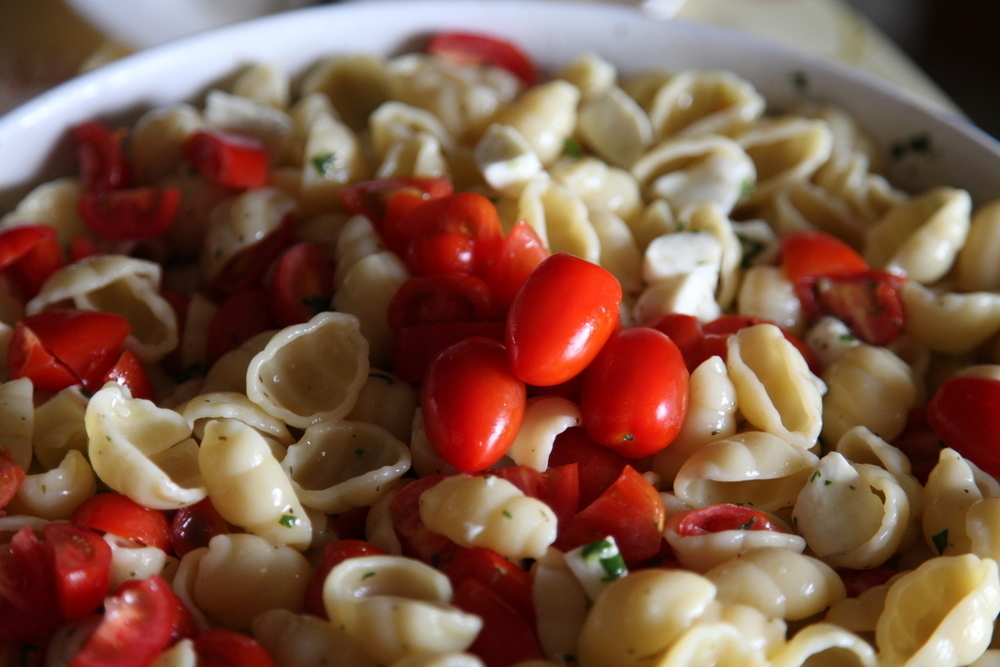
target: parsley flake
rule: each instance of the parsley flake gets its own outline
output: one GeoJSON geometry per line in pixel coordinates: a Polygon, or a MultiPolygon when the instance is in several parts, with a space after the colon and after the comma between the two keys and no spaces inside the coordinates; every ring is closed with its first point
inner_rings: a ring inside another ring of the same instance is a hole
{"type": "Polygon", "coordinates": [[[296,516],[292,514],[283,514],[279,520],[279,522],[282,526],[287,528],[291,528],[298,524],[298,520],[296,516]]]}
{"type": "Polygon", "coordinates": [[[564,139],[564,150],[567,155],[572,158],[578,158],[582,156],[583,152],[582,146],[580,144],[574,137],[569,136],[564,139]]]}
{"type": "Polygon", "coordinates": [[[948,545],[948,529],[944,529],[932,537],[932,542],[940,555],[942,556],[948,545]]]}
{"type": "Polygon", "coordinates": [[[329,177],[335,165],[336,157],[334,153],[330,152],[315,154],[311,161],[318,174],[324,177],[329,177]]]}

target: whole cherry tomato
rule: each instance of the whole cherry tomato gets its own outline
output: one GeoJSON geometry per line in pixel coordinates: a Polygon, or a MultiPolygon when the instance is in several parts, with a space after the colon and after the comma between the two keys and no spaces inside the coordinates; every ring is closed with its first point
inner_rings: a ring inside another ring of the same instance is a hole
{"type": "Polygon", "coordinates": [[[531,59],[514,44],[486,35],[462,32],[441,32],[432,36],[427,46],[427,52],[459,65],[487,65],[506,69],[517,77],[527,86],[532,86],[537,82],[538,76],[537,70],[531,59]]]}
{"type": "Polygon", "coordinates": [[[421,275],[460,272],[485,276],[489,264],[496,255],[503,239],[501,227],[495,205],[482,194],[462,192],[428,200],[412,209],[400,222],[401,227],[410,240],[403,255],[407,265],[415,275],[421,275]]]}
{"type": "Polygon", "coordinates": [[[949,447],[953,449],[991,475],[1000,477],[1000,381],[992,378],[968,375],[951,377],[942,383],[929,403],[927,410],[927,420],[934,433],[949,447]]]}
{"type": "Polygon", "coordinates": [[[427,436],[437,451],[448,463],[465,472],[473,472],[485,469],[497,462],[505,453],[515,438],[522,422],[526,405],[526,385],[514,375],[506,350],[502,344],[490,338],[472,337],[454,344],[435,357],[427,371],[422,387],[422,406],[427,436]]]}
{"type": "Polygon", "coordinates": [[[621,286],[612,274],[598,265],[565,253],[558,253],[547,258],[532,272],[514,298],[507,315],[505,339],[515,374],[529,385],[550,386],[565,382],[580,373],[593,360],[620,322],[621,286]]]}
{"type": "Polygon", "coordinates": [[[583,426],[592,439],[629,458],[638,458],[656,453],[671,443],[681,428],[687,410],[689,374],[679,349],[664,333],[649,327],[631,327],[614,332],[590,366],[585,371],[580,404],[583,426]]]}

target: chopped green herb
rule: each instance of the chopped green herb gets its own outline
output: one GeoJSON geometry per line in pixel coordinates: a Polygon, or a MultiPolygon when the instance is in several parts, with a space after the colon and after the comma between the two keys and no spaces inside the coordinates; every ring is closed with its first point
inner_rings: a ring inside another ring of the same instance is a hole
{"type": "Polygon", "coordinates": [[[586,545],[581,549],[581,557],[586,560],[600,559],[605,553],[615,549],[614,545],[609,540],[605,539],[593,542],[586,545]]]}
{"type": "Polygon", "coordinates": [[[744,199],[750,195],[756,188],[756,180],[749,178],[741,182],[739,198],[744,199]]]}
{"type": "Polygon", "coordinates": [[[331,152],[327,152],[318,154],[312,157],[312,163],[318,174],[326,178],[332,171],[335,165],[335,154],[331,152]]]}
{"type": "Polygon", "coordinates": [[[899,160],[911,154],[921,156],[932,156],[935,152],[931,136],[926,133],[918,133],[906,139],[894,142],[890,146],[890,156],[895,160],[899,160]]]}
{"type": "Polygon", "coordinates": [[[582,146],[580,144],[574,137],[566,137],[564,141],[564,150],[567,155],[572,158],[578,158],[582,156],[583,152],[582,146]]]}
{"type": "Polygon", "coordinates": [[[817,479],[822,476],[822,475],[821,471],[817,470],[816,469],[810,477],[809,481],[811,482],[817,479]]]}
{"type": "Polygon", "coordinates": [[[824,485],[827,486],[832,484],[833,483],[832,480],[824,480],[824,485]]]}
{"type": "Polygon", "coordinates": [[[944,529],[932,537],[932,541],[939,554],[942,556],[948,545],[948,529],[944,529]]]}
{"type": "Polygon", "coordinates": [[[299,522],[296,516],[292,514],[283,514],[279,520],[279,522],[283,527],[290,528],[294,527],[299,522]]]}
{"type": "Polygon", "coordinates": [[[791,81],[793,86],[798,92],[803,93],[807,92],[810,84],[808,76],[806,72],[800,70],[796,70],[791,73],[791,81]]]}
{"type": "Polygon", "coordinates": [[[737,233],[737,237],[741,243],[742,251],[741,268],[745,269],[750,267],[755,260],[762,254],[767,247],[766,243],[760,240],[751,238],[737,233]]]}
{"type": "Polygon", "coordinates": [[[738,527],[738,530],[752,530],[756,522],[756,518],[752,516],[748,522],[738,527]]]}
{"type": "Polygon", "coordinates": [[[855,336],[849,333],[845,334],[841,334],[838,338],[839,341],[845,343],[849,343],[853,342],[857,340],[855,336]]]}
{"type": "Polygon", "coordinates": [[[503,509],[502,514],[503,516],[508,519],[512,519],[513,515],[508,511],[503,509]]]}
{"type": "Polygon", "coordinates": [[[362,580],[367,579],[376,575],[376,572],[372,571],[371,571],[364,573],[362,576],[362,580]]]}

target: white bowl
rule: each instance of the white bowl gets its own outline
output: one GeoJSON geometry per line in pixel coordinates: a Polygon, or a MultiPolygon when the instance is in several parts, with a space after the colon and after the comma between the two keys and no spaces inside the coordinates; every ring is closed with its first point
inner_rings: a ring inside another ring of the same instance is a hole
{"type": "Polygon", "coordinates": [[[835,101],[856,116],[889,153],[916,140],[926,151],[905,151],[902,159],[891,160],[890,178],[901,187],[914,190],[941,183],[967,188],[978,202],[1000,197],[1000,144],[955,115],[929,108],[911,94],[881,80],[828,59],[801,53],[717,26],[674,20],[657,22],[630,5],[536,0],[390,0],[309,7],[249,21],[175,40],[112,63],[55,88],[0,118],[0,212],[10,207],[31,186],[72,169],[68,130],[81,121],[98,117],[110,122],[129,122],[149,108],[184,99],[194,101],[209,88],[248,62],[270,61],[298,73],[324,55],[339,53],[389,54],[418,47],[423,36],[442,29],[480,31],[506,38],[522,46],[544,69],[552,69],[587,50],[596,51],[626,72],[652,68],[727,68],[751,80],[776,109],[809,97],[835,101]]]}

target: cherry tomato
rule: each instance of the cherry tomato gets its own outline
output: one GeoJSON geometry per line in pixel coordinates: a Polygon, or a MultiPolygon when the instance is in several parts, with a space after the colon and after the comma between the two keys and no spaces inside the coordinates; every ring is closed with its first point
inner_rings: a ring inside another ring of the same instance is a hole
{"type": "Polygon", "coordinates": [[[86,236],[77,235],[72,238],[69,253],[69,258],[70,262],[76,262],[87,257],[102,254],[103,251],[100,245],[93,239],[86,236]]]}
{"type": "Polygon", "coordinates": [[[927,421],[927,408],[923,406],[912,410],[908,416],[907,422],[903,431],[891,444],[898,448],[906,455],[910,462],[911,472],[922,484],[926,484],[929,474],[939,461],[941,449],[944,445],[931,428],[927,421]]]}
{"type": "Polygon", "coordinates": [[[15,497],[18,490],[26,475],[25,469],[11,458],[8,451],[4,447],[0,446],[0,511],[15,497]]]}
{"type": "Polygon", "coordinates": [[[65,265],[65,260],[58,243],[56,230],[48,225],[34,224],[22,224],[3,228],[0,232],[0,269],[11,281],[20,297],[27,300],[35,296],[45,281],[56,271],[65,265]]]}
{"type": "Polygon", "coordinates": [[[390,503],[390,515],[395,533],[400,542],[403,555],[415,558],[438,567],[444,566],[458,553],[459,547],[447,537],[427,529],[419,514],[419,500],[422,493],[444,479],[445,475],[429,475],[409,482],[398,491],[390,503]]]}
{"type": "Polygon", "coordinates": [[[174,514],[170,527],[170,540],[176,555],[181,558],[187,553],[195,549],[207,546],[211,538],[217,535],[232,532],[229,524],[218,512],[212,504],[210,498],[206,498],[194,504],[179,508],[174,514]]]}
{"type": "Polygon", "coordinates": [[[171,549],[170,522],[163,511],[145,507],[123,494],[115,492],[103,492],[95,495],[85,501],[74,513],[71,520],[76,524],[160,549],[169,553],[171,549]]]}
{"type": "Polygon", "coordinates": [[[628,458],[639,458],[653,454],[670,444],[680,430],[687,411],[689,375],[678,347],[663,332],[647,327],[631,327],[614,332],[584,374],[580,406],[583,426],[591,438],[628,458]]]}
{"type": "Polygon", "coordinates": [[[125,134],[124,130],[111,131],[102,123],[95,121],[88,121],[74,128],[73,135],[78,165],[84,190],[90,192],[127,188],[131,183],[131,168],[122,149],[122,144],[125,134]]]}
{"type": "Polygon", "coordinates": [[[448,577],[455,589],[466,579],[471,578],[477,579],[488,586],[494,592],[522,618],[528,620],[530,625],[534,625],[536,614],[532,591],[533,581],[529,573],[492,550],[480,547],[460,550],[455,556],[442,570],[448,577]]]}
{"type": "Polygon", "coordinates": [[[705,337],[705,352],[710,353],[706,357],[716,355],[726,359],[726,341],[729,335],[733,334],[744,328],[761,324],[771,324],[779,327],[785,339],[794,345],[812,370],[818,374],[820,370],[819,364],[809,347],[799,338],[772,320],[766,318],[746,315],[723,315],[718,318],[701,326],[705,337]]]}
{"type": "Polygon", "coordinates": [[[842,569],[837,571],[845,586],[847,597],[853,598],[870,589],[888,582],[891,578],[900,573],[900,570],[889,567],[880,567],[866,570],[842,569]]]}
{"type": "Polygon", "coordinates": [[[215,362],[225,353],[237,348],[243,343],[257,334],[274,327],[274,323],[270,315],[268,293],[262,288],[250,287],[232,293],[222,302],[210,321],[207,333],[206,354],[210,364],[215,362]]]}
{"type": "Polygon", "coordinates": [[[800,231],[787,234],[781,237],[784,273],[793,283],[803,279],[811,279],[851,275],[864,272],[869,268],[863,257],[847,244],[832,235],[818,231],[800,231]]]}
{"type": "Polygon", "coordinates": [[[323,601],[322,594],[324,583],[331,570],[338,564],[350,558],[361,556],[376,555],[384,555],[384,551],[372,543],[364,540],[350,539],[341,539],[329,543],[323,548],[322,560],[310,579],[306,591],[304,608],[306,612],[324,619],[328,618],[323,601]]]}
{"type": "Polygon", "coordinates": [[[194,638],[194,647],[197,654],[199,667],[274,667],[274,660],[262,645],[250,636],[224,628],[209,628],[194,638]]]}
{"type": "Polygon", "coordinates": [[[806,315],[811,319],[823,314],[828,314],[844,322],[856,337],[873,345],[883,346],[895,340],[901,334],[905,320],[904,306],[899,292],[906,281],[905,277],[882,271],[871,270],[863,273],[848,276],[819,278],[814,281],[800,281],[795,287],[806,315]]]}
{"type": "Polygon", "coordinates": [[[464,339],[476,336],[489,338],[502,342],[504,337],[504,323],[495,321],[477,321],[473,322],[451,322],[405,326],[396,331],[393,340],[393,351],[392,368],[395,375],[406,382],[417,383],[421,382],[432,359],[447,347],[464,339]]]}
{"type": "Polygon", "coordinates": [[[619,309],[622,298],[621,286],[612,274],[598,265],[565,253],[559,253],[546,258],[529,276],[513,300],[507,315],[505,339],[515,374],[529,385],[550,386],[565,382],[577,375],[591,362],[620,323],[619,309]]]}
{"type": "Polygon", "coordinates": [[[399,177],[373,180],[354,183],[341,189],[338,194],[341,204],[350,215],[366,215],[380,231],[389,203],[395,195],[402,192],[414,195],[413,207],[423,201],[449,195],[454,191],[450,179],[444,178],[399,177]]]}
{"type": "Polygon", "coordinates": [[[46,556],[43,545],[30,527],[25,526],[15,534],[6,548],[0,550],[0,642],[22,643],[27,642],[42,642],[61,622],[54,574],[46,556]]]}
{"type": "Polygon", "coordinates": [[[207,181],[217,186],[229,188],[250,189],[263,187],[268,181],[268,154],[262,141],[250,136],[216,130],[199,130],[188,136],[182,146],[182,153],[187,161],[194,166],[207,181]]]}
{"type": "Polygon", "coordinates": [[[490,319],[495,310],[490,295],[488,286],[482,279],[466,274],[418,276],[407,279],[394,295],[389,304],[387,316],[390,328],[394,330],[413,325],[482,321],[490,319]]]}
{"type": "Polygon", "coordinates": [[[405,250],[404,261],[411,273],[416,276],[447,274],[472,274],[476,269],[476,244],[474,240],[461,232],[453,231],[444,231],[418,236],[411,241],[405,250]]]}
{"type": "Polygon", "coordinates": [[[496,467],[485,470],[482,474],[500,477],[510,482],[527,495],[544,502],[553,510],[559,521],[567,520],[578,511],[580,500],[580,480],[578,467],[574,462],[560,466],[551,465],[543,472],[522,465],[496,467]]]}
{"type": "Polygon", "coordinates": [[[176,188],[162,188],[154,186],[144,186],[122,190],[112,190],[82,193],[78,201],[78,212],[85,225],[100,238],[118,241],[140,240],[154,238],[167,230],[173,221],[180,203],[180,191],[176,188]]]}
{"type": "Polygon", "coordinates": [[[502,232],[496,208],[484,195],[464,191],[429,200],[416,207],[399,222],[409,240],[404,256],[410,270],[417,275],[459,271],[485,276],[488,267],[502,244],[502,232]]]}
{"type": "Polygon", "coordinates": [[[489,269],[487,278],[495,303],[504,310],[509,306],[517,292],[534,270],[550,253],[531,225],[523,220],[516,223],[501,244],[489,269]]]}
{"type": "Polygon", "coordinates": [[[444,350],[430,363],[421,391],[423,415],[428,439],[445,461],[466,473],[485,469],[497,462],[513,442],[522,422],[526,405],[526,386],[513,373],[506,349],[502,344],[492,339],[475,337],[456,343],[444,350]]]}
{"type": "Polygon", "coordinates": [[[81,382],[91,390],[101,387],[107,372],[118,360],[130,331],[129,323],[121,315],[100,311],[68,309],[45,311],[27,317],[17,322],[8,350],[8,370],[12,378],[29,377],[35,387],[49,391],[57,391],[81,382]]]}
{"type": "Polygon", "coordinates": [[[668,313],[650,322],[649,325],[667,335],[675,344],[681,352],[690,373],[712,355],[705,345],[705,335],[700,321],[696,316],[679,313],[668,313]]]}
{"type": "Polygon", "coordinates": [[[166,581],[156,574],[144,579],[135,581],[121,587],[117,594],[105,598],[103,617],[95,631],[69,663],[69,667],[138,667],[148,665],[170,644],[180,620],[181,610],[183,606],[166,581]]]}
{"type": "Polygon", "coordinates": [[[582,427],[573,427],[558,435],[555,440],[549,459],[550,468],[575,463],[578,469],[579,489],[580,496],[578,509],[582,509],[595,500],[616,481],[630,461],[620,454],[600,445],[590,438],[582,427]]]}
{"type": "Polygon", "coordinates": [[[111,381],[115,382],[127,388],[133,398],[149,400],[155,400],[155,393],[151,382],[141,362],[131,350],[124,349],[117,362],[108,370],[103,379],[104,383],[111,381]]]}
{"type": "Polygon", "coordinates": [[[560,528],[556,546],[565,551],[605,538],[609,535],[613,536],[626,563],[633,564],[654,557],[661,552],[665,519],[665,510],[658,492],[644,477],[631,466],[626,466],[615,482],[593,502],[560,528]]]}
{"type": "Polygon", "coordinates": [[[780,526],[772,521],[770,516],[765,513],[742,506],[725,503],[720,503],[697,509],[683,510],[674,514],[667,520],[666,525],[673,528],[680,536],[696,536],[734,530],[785,532],[780,526]]]}
{"type": "Polygon", "coordinates": [[[290,214],[284,218],[271,232],[251,245],[245,247],[228,259],[216,275],[208,277],[210,288],[228,294],[251,287],[259,286],[266,271],[290,243],[293,235],[293,218],[290,214]]]}
{"type": "Polygon", "coordinates": [[[534,627],[519,611],[511,606],[487,583],[475,577],[469,577],[460,581],[455,587],[452,603],[459,608],[482,619],[483,627],[467,651],[480,658],[487,667],[506,667],[528,661],[544,659],[534,627]]]}
{"type": "Polygon", "coordinates": [[[86,527],[64,522],[50,522],[43,527],[45,553],[55,575],[57,597],[62,617],[68,621],[80,620],[96,610],[103,602],[110,585],[111,548],[100,535],[86,527]]]}
{"type": "Polygon", "coordinates": [[[500,67],[512,73],[526,86],[530,87],[538,81],[538,74],[535,66],[529,57],[516,46],[506,41],[485,35],[462,32],[441,32],[432,36],[427,46],[427,52],[459,65],[474,65],[500,67]]]}
{"type": "Polygon", "coordinates": [[[334,290],[332,265],[318,245],[309,241],[304,241],[288,247],[279,258],[272,274],[268,289],[271,309],[277,324],[282,327],[309,321],[316,314],[330,309],[334,290]]]}
{"type": "Polygon", "coordinates": [[[979,376],[953,376],[941,384],[927,406],[927,421],[934,432],[944,443],[994,477],[1000,476],[1000,397],[1000,380],[979,376]]]}

